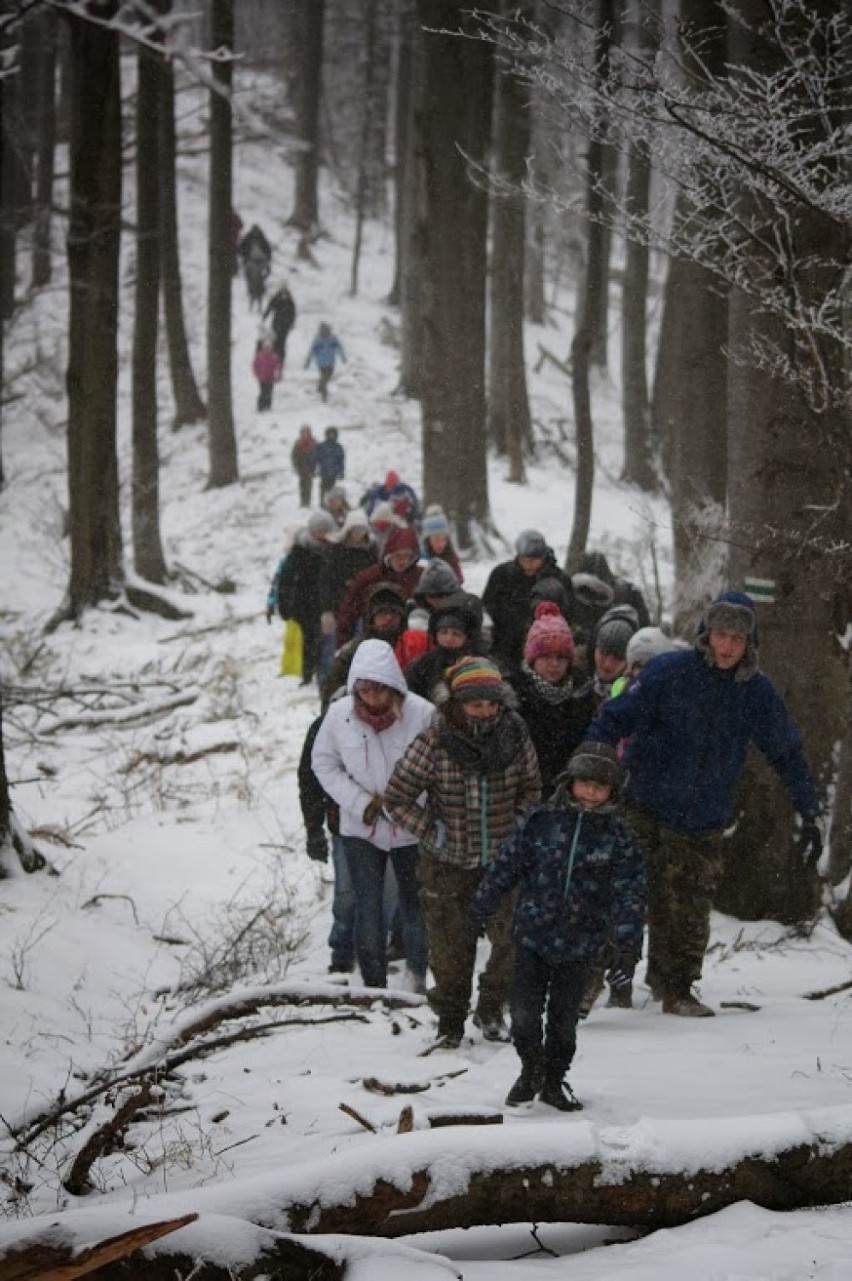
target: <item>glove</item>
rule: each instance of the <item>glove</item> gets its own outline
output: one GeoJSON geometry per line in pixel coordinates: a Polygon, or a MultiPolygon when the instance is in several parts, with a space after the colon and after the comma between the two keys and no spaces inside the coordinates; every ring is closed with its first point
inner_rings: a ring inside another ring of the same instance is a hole
{"type": "Polygon", "coordinates": [[[319,829],[308,831],[306,841],[306,851],[310,859],[324,863],[328,861],[328,845],[326,833],[323,827],[319,829]]]}
{"type": "Polygon", "coordinates": [[[440,851],[445,850],[447,839],[447,831],[445,822],[441,818],[436,818],[432,835],[430,839],[430,843],[435,850],[440,851]]]}
{"type": "Polygon", "coordinates": [[[635,961],[630,957],[616,955],[612,966],[606,974],[606,980],[610,987],[615,990],[624,989],[632,984],[635,968],[635,961]]]}
{"type": "Polygon", "coordinates": [[[816,869],[823,851],[823,836],[818,820],[814,817],[802,819],[801,825],[797,837],[797,846],[804,866],[809,869],[816,869]]]}
{"type": "Polygon", "coordinates": [[[382,795],[374,795],[364,810],[362,817],[362,821],[366,826],[371,827],[375,824],[382,815],[384,801],[382,795]]]}
{"type": "Polygon", "coordinates": [[[265,612],[266,620],[268,624],[271,624],[273,616],[274,611],[272,606],[267,606],[265,612]]]}
{"type": "Polygon", "coordinates": [[[334,613],[331,611],[323,611],[320,618],[321,634],[324,636],[334,635],[336,630],[336,622],[334,613]]]}

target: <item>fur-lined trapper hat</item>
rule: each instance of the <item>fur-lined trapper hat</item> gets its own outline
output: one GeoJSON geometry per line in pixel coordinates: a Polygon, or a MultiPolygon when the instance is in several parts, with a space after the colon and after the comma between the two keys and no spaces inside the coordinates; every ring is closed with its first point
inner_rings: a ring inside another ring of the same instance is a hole
{"type": "Polygon", "coordinates": [[[758,651],[758,626],[754,600],[744,592],[727,591],[720,594],[707,608],[698,628],[695,645],[704,654],[708,664],[713,665],[712,653],[709,647],[709,632],[714,631],[723,631],[746,637],[747,641],[746,651],[734,671],[734,679],[738,681],[749,680],[759,669],[758,651]]]}

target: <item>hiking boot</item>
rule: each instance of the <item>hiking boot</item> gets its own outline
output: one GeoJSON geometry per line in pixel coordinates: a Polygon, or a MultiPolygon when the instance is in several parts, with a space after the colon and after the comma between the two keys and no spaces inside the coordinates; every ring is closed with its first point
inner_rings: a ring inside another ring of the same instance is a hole
{"type": "Polygon", "coordinates": [[[715,1016],[715,1011],[710,1007],[699,1000],[689,988],[684,992],[667,992],[662,999],[662,1012],[666,1014],[687,1017],[705,1018],[715,1016]]]}
{"type": "Polygon", "coordinates": [[[439,1018],[437,1041],[442,1048],[451,1049],[457,1049],[461,1044],[464,1034],[464,1022],[455,1019],[439,1018]]]}
{"type": "Polygon", "coordinates": [[[617,988],[610,987],[606,1008],[633,1009],[633,993],[632,984],[627,984],[617,988]]]}
{"type": "Polygon", "coordinates": [[[509,1030],[501,1014],[491,1015],[483,1015],[477,1011],[473,1014],[473,1024],[480,1029],[485,1040],[493,1042],[509,1042],[511,1038],[509,1030]]]}
{"type": "Polygon", "coordinates": [[[564,1112],[572,1112],[582,1110],[583,1106],[574,1094],[569,1084],[561,1076],[547,1075],[539,1095],[540,1101],[557,1110],[564,1112]]]}
{"type": "Polygon", "coordinates": [[[544,1077],[543,1068],[540,1054],[522,1057],[522,1071],[508,1092],[505,1102],[507,1106],[517,1106],[533,1101],[541,1089],[544,1077]]]}

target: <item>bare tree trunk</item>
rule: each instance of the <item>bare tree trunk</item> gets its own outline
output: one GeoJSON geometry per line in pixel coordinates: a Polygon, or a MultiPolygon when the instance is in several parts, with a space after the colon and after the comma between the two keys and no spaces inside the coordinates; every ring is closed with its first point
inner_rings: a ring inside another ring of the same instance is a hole
{"type": "Polygon", "coordinates": [[[39,37],[37,76],[38,89],[35,203],[32,251],[32,287],[41,288],[50,281],[52,264],[51,243],[51,211],[53,196],[54,164],[56,136],[56,12],[47,7],[38,13],[39,37]]]}
{"type": "MultiPolygon", "coordinates": [[[[589,359],[592,367],[605,371],[608,367],[609,278],[612,237],[609,218],[603,218],[605,206],[613,204],[617,185],[618,154],[614,147],[595,140],[599,153],[595,166],[596,192],[593,206],[598,217],[594,236],[588,237],[585,280],[586,309],[589,332],[589,359]]],[[[609,74],[611,46],[618,37],[619,12],[614,0],[597,0],[594,43],[594,63],[601,80],[609,74]]]]}
{"type": "Polygon", "coordinates": [[[402,260],[404,249],[404,206],[407,183],[407,166],[409,158],[409,136],[411,116],[412,47],[413,0],[398,0],[396,7],[396,29],[394,37],[393,110],[394,117],[393,138],[394,165],[393,170],[394,196],[395,261],[394,278],[388,297],[388,305],[399,306],[401,299],[402,260]]]}
{"type": "MultiPolygon", "coordinates": [[[[8,320],[14,312],[16,279],[16,214],[15,193],[18,183],[18,170],[15,154],[16,145],[13,125],[16,115],[16,99],[20,75],[0,75],[0,198],[0,320],[8,320]]],[[[10,63],[13,56],[16,25],[10,24],[0,31],[0,49],[4,64],[10,63]]]]}
{"type": "Polygon", "coordinates": [[[135,323],[132,360],[132,537],[136,573],[155,583],[164,583],[167,575],[159,528],[159,475],[157,381],[157,347],[160,264],[160,221],[158,136],[159,132],[160,71],[155,55],[141,48],[137,57],[136,160],[136,250],[135,323]]]}
{"type": "MultiPolygon", "coordinates": [[[[509,188],[508,193],[491,198],[492,227],[490,295],[488,437],[508,458],[510,483],[525,482],[524,449],[531,444],[532,432],[525,372],[524,333],[524,295],[526,232],[526,199],[519,190],[525,175],[531,140],[530,89],[507,70],[497,74],[495,89],[494,175],[509,188]]],[[[518,10],[519,21],[530,20],[532,9],[518,10]]]]}
{"type": "MultiPolygon", "coordinates": [[[[814,348],[819,340],[820,367],[832,387],[843,387],[844,354],[828,341],[809,335],[806,341],[739,290],[732,291],[729,310],[729,342],[733,358],[729,375],[729,510],[734,539],[730,557],[733,582],[741,582],[752,575],[775,583],[775,603],[759,606],[762,662],[784,697],[802,734],[820,795],[826,798],[833,774],[833,753],[844,728],[847,685],[844,658],[836,637],[848,618],[833,559],[825,555],[823,544],[839,546],[850,525],[843,452],[852,432],[850,411],[831,404],[822,413],[805,394],[814,366],[814,348]],[[755,341],[778,356],[775,369],[737,358],[754,350],[755,341]],[[782,365],[799,375],[794,385],[780,376],[782,365]]],[[[813,874],[804,872],[793,841],[790,807],[774,780],[755,821],[763,824],[766,838],[755,846],[744,823],[729,843],[728,896],[719,900],[725,911],[735,904],[750,917],[772,916],[783,921],[798,921],[811,915],[818,896],[813,874]]],[[[805,304],[815,304],[838,288],[851,247],[849,233],[834,267],[809,268],[829,236],[839,233],[820,213],[803,208],[777,228],[787,239],[786,260],[796,264],[796,285],[805,304]]],[[[759,0],[738,0],[745,23],[731,22],[729,44],[733,69],[773,71],[775,52],[763,32],[764,9],[759,0]]],[[[830,114],[814,116],[803,96],[801,119],[809,122],[815,142],[831,124],[830,114]]],[[[754,204],[742,214],[766,226],[775,209],[754,204]]],[[[755,274],[767,269],[762,242],[751,244],[755,274]]],[[[821,165],[813,174],[814,181],[832,181],[821,165]]]]}
{"type": "MultiPolygon", "coordinates": [[[[118,285],[121,215],[121,131],[119,41],[117,32],[74,11],[69,13],[73,86],[70,155],[70,216],[67,246],[70,284],[69,359],[67,374],[68,406],[68,460],[71,557],[69,608],[74,619],[88,606],[116,595],[123,581],[116,432],[118,285]]],[[[107,21],[117,13],[117,0],[95,6],[98,18],[107,21]]]]}
{"type": "Polygon", "coordinates": [[[319,168],[321,83],[323,55],[323,31],[325,0],[294,0],[295,14],[294,25],[297,33],[298,45],[297,51],[300,70],[298,78],[296,110],[297,133],[302,146],[296,156],[294,177],[295,181],[294,208],[289,220],[291,225],[305,232],[314,230],[319,223],[317,182],[319,168]]]}
{"type": "Polygon", "coordinates": [[[178,232],[177,199],[174,71],[171,62],[163,60],[159,69],[160,100],[159,105],[159,138],[161,282],[174,407],[173,429],[203,420],[206,412],[191,365],[184,318],[178,232]]]}
{"type": "MultiPolygon", "coordinates": [[[[231,300],[233,255],[232,216],[232,112],[231,107],[232,61],[227,55],[212,64],[217,87],[210,92],[210,162],[207,337],[208,367],[208,433],[210,464],[209,488],[228,486],[238,480],[237,446],[233,416],[231,378],[231,300]]],[[[233,51],[233,0],[212,0],[211,27],[213,49],[233,51]]]]}
{"type": "Polygon", "coordinates": [[[415,400],[422,397],[425,374],[425,319],[430,310],[433,284],[426,265],[429,227],[429,178],[422,152],[422,141],[424,127],[425,77],[426,56],[423,39],[412,18],[410,57],[410,84],[407,97],[408,114],[405,131],[401,202],[400,292],[402,343],[398,392],[415,400]]]}
{"type": "Polygon", "coordinates": [[[358,274],[363,235],[363,227],[371,184],[370,170],[372,137],[374,130],[374,114],[376,106],[377,0],[366,0],[364,15],[364,82],[362,96],[362,121],[355,195],[355,229],[350,284],[350,297],[356,297],[358,289],[358,274]]]}
{"type": "Polygon", "coordinates": [[[484,165],[490,138],[493,56],[487,43],[440,34],[468,21],[450,0],[420,0],[418,7],[424,53],[424,96],[419,121],[418,161],[426,200],[426,271],[433,285],[426,304],[423,351],[423,490],[430,499],[440,501],[455,526],[461,546],[469,545],[471,521],[484,522],[488,515],[484,396],[487,197],[466,175],[464,155],[484,165]]]}

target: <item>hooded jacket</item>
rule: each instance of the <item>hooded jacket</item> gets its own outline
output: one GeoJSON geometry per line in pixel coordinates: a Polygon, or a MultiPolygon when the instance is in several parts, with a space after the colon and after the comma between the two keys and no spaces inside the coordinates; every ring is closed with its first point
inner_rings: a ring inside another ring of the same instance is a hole
{"type": "Polygon", "coordinates": [[[340,835],[359,837],[385,851],[416,843],[417,837],[400,825],[381,817],[370,827],[363,822],[363,812],[374,796],[383,795],[394,767],[408,746],[430,723],[434,710],[431,704],[408,691],[402,672],[390,646],[383,641],[368,639],[360,644],[353,658],[347,681],[347,695],[331,703],[316,737],[311,757],[313,771],[321,787],[340,807],[340,835]],[[391,687],[403,695],[399,720],[379,733],[356,715],[353,691],[358,679],[371,680],[391,687]]]}
{"type": "Polygon", "coordinates": [[[743,662],[727,672],[716,667],[707,647],[707,626],[702,622],[694,650],[664,654],[650,661],[627,691],[602,705],[586,737],[614,745],[626,738],[622,762],[629,775],[624,796],[666,826],[685,833],[723,828],[731,818],[735,790],[745,764],[749,746],[753,744],[766,758],[782,782],[795,810],[805,818],[817,816],[820,806],[798,733],[782,698],[768,677],[756,668],[756,628],[743,662]]]}
{"type": "Polygon", "coordinates": [[[372,586],[381,581],[391,582],[400,587],[407,598],[412,597],[416,591],[422,571],[416,560],[401,574],[394,573],[386,560],[393,552],[405,549],[419,557],[419,543],[416,533],[407,527],[399,527],[392,530],[386,541],[381,562],[363,570],[353,579],[340,603],[337,616],[336,644],[339,648],[353,637],[363,613],[366,601],[372,586]]]}

